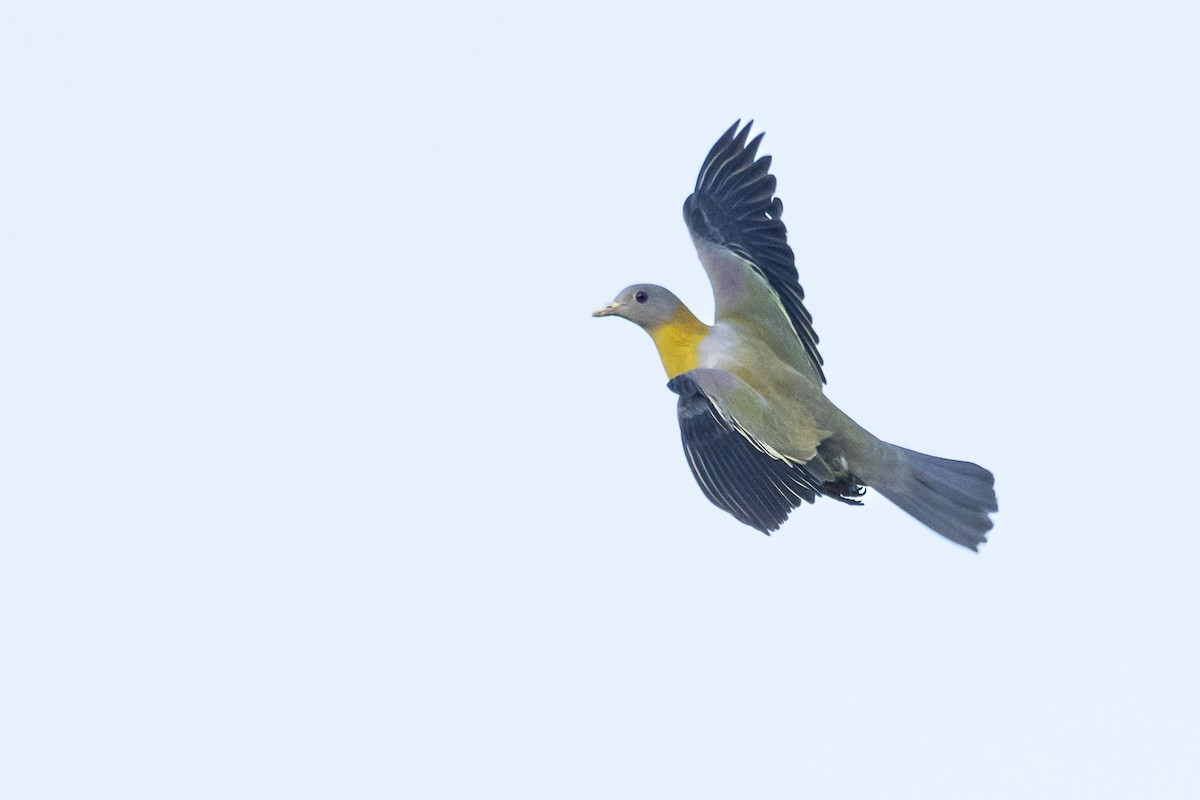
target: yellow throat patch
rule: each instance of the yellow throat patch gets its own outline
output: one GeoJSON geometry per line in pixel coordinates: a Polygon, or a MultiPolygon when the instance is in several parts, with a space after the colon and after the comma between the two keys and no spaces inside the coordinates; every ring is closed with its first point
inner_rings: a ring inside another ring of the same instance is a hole
{"type": "Polygon", "coordinates": [[[670,379],[681,373],[696,368],[698,361],[698,346],[709,332],[709,327],[699,320],[681,303],[678,309],[669,321],[653,329],[646,328],[657,348],[663,365],[670,379]]]}

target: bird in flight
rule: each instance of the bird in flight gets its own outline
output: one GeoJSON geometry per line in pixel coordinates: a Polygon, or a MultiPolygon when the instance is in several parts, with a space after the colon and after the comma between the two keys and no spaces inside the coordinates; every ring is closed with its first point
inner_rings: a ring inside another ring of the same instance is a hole
{"type": "Polygon", "coordinates": [[[989,515],[998,509],[992,473],[976,464],[931,456],[884,442],[854,422],[825,397],[823,363],[782,218],[782,202],[775,196],[776,180],[770,173],[771,156],[755,158],[763,133],[747,141],[752,122],[739,129],[739,120],[714,144],[701,169],[694,190],[683,205],[684,218],[715,295],[715,322],[710,326],[699,320],[671,291],[653,284],[630,285],[593,315],[626,318],[651,336],[669,379],[668,388],[678,395],[678,418],[686,459],[700,487],[710,502],[764,534],[779,528],[794,508],[823,496],[856,506],[869,486],[949,541],[977,551],[993,524],[989,515]]]}

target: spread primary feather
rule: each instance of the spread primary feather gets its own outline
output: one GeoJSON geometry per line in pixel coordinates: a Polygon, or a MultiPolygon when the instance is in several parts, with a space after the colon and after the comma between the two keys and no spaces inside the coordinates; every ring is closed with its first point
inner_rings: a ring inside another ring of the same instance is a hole
{"type": "Polygon", "coordinates": [[[974,463],[935,458],[881,441],[857,424],[824,396],[822,361],[784,225],[769,156],[756,157],[761,134],[748,141],[749,127],[735,123],[714,145],[685,204],[684,216],[701,262],[714,288],[715,321],[712,328],[697,319],[677,297],[659,285],[639,284],[628,287],[594,316],[621,316],[640,326],[651,335],[677,400],[681,434],[689,466],[708,499],[743,522],[765,533],[778,528],[794,508],[821,495],[854,504],[868,485],[948,540],[974,550],[986,541],[997,506],[992,473],[974,463]]]}

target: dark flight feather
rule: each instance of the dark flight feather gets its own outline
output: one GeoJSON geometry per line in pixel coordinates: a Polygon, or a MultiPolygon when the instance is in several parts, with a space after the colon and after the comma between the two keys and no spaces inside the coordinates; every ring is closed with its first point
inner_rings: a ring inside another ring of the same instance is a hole
{"type": "Polygon", "coordinates": [[[763,133],[746,143],[752,121],[738,131],[739,120],[713,146],[699,173],[694,191],[683,204],[685,221],[694,235],[727,248],[751,262],[777,295],[816,372],[824,383],[823,360],[817,348],[819,340],[812,326],[812,317],[803,304],[804,292],[799,282],[793,251],[787,243],[786,228],[781,219],[782,201],[774,195],[777,180],[769,172],[771,156],[755,159],[763,133]]]}
{"type": "Polygon", "coordinates": [[[774,458],[758,446],[732,422],[725,418],[692,377],[684,372],[671,380],[667,387],[679,395],[678,414],[683,446],[690,467],[700,487],[709,500],[742,522],[764,533],[778,529],[793,509],[803,502],[813,503],[817,495],[823,493],[818,482],[799,464],[774,458]]]}

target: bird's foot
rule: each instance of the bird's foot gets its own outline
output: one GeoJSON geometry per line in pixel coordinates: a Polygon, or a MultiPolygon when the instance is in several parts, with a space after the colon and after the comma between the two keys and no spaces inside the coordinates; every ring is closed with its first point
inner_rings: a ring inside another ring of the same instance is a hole
{"type": "Polygon", "coordinates": [[[825,483],[822,488],[824,493],[829,497],[844,503],[854,505],[863,505],[862,501],[855,499],[864,495],[866,489],[852,475],[842,479],[825,483]]]}

